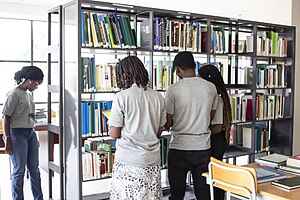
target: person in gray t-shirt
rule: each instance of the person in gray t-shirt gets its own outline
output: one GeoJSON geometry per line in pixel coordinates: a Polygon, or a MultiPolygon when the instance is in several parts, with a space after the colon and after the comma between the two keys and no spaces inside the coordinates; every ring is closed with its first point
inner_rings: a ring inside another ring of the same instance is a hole
{"type": "Polygon", "coordinates": [[[18,86],[8,93],[7,98],[2,113],[4,117],[4,130],[6,138],[6,151],[9,155],[13,165],[12,182],[12,199],[23,199],[23,183],[24,181],[25,165],[30,174],[31,189],[35,200],[42,200],[43,196],[41,188],[41,181],[39,167],[38,152],[39,145],[36,134],[33,128],[35,120],[35,107],[32,96],[27,91],[33,92],[34,90],[38,88],[38,85],[42,84],[44,75],[40,68],[33,66],[27,66],[15,73],[15,79],[18,85],[18,86]]]}
{"type": "Polygon", "coordinates": [[[217,107],[218,99],[218,95],[215,86],[211,83],[195,75],[195,64],[193,56],[191,52],[180,52],[175,56],[173,64],[176,69],[176,74],[181,78],[178,82],[170,86],[166,93],[167,122],[165,128],[170,130],[172,135],[169,147],[168,162],[168,175],[171,195],[168,199],[183,199],[185,193],[186,179],[188,171],[192,172],[194,189],[197,199],[210,199],[209,188],[205,179],[201,174],[208,171],[208,164],[211,156],[210,145],[210,136],[211,132],[209,126],[217,107]]]}
{"type": "Polygon", "coordinates": [[[112,183],[110,199],[161,199],[162,195],[161,186],[160,157],[160,145],[159,136],[161,135],[163,127],[166,122],[166,117],[165,102],[163,97],[159,92],[155,91],[148,87],[149,82],[148,73],[143,64],[136,56],[129,56],[121,60],[117,68],[117,77],[118,87],[124,90],[115,95],[113,101],[110,119],[109,120],[110,132],[111,137],[117,139],[116,146],[115,158],[112,175],[112,183]]]}

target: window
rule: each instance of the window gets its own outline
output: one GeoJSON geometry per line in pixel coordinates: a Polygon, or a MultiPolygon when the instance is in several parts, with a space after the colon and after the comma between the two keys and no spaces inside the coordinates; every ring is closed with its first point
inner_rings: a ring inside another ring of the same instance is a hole
{"type": "Polygon", "coordinates": [[[38,21],[33,21],[33,60],[36,61],[47,61],[47,24],[46,22],[38,21]]]}
{"type": "Polygon", "coordinates": [[[1,19],[0,17],[0,25],[1,29],[0,34],[0,45],[1,43],[0,52],[0,60],[11,60],[26,61],[30,61],[31,50],[30,46],[31,42],[31,25],[30,21],[26,20],[1,19]]]}
{"type": "MultiPolygon", "coordinates": [[[[0,68],[2,73],[0,73],[0,106],[5,102],[7,92],[17,86],[13,75],[24,66],[28,66],[32,64],[42,69],[44,76],[44,82],[33,94],[35,102],[40,103],[42,102],[47,103],[47,85],[48,81],[47,58],[47,41],[48,27],[46,21],[39,21],[16,19],[12,19],[0,18],[0,25],[1,29],[0,34],[0,68]]],[[[58,36],[55,35],[52,40],[58,41],[58,36]]],[[[54,73],[53,77],[58,77],[54,73]]],[[[44,107],[46,107],[45,103],[44,107]]]]}

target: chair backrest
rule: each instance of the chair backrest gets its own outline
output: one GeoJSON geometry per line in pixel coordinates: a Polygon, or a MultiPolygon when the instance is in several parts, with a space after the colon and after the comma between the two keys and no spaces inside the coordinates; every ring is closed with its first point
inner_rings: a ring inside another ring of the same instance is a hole
{"type": "Polygon", "coordinates": [[[257,178],[255,169],[253,168],[238,166],[222,162],[212,157],[211,157],[209,165],[209,177],[211,181],[210,184],[211,198],[213,199],[213,186],[220,188],[228,192],[250,198],[251,199],[256,199],[257,187],[257,178]]]}

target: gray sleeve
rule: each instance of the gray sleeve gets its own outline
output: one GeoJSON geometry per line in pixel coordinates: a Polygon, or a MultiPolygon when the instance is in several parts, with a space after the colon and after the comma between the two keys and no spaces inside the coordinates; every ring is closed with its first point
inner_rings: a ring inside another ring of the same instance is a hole
{"type": "Polygon", "coordinates": [[[18,102],[18,98],[14,93],[10,93],[7,97],[6,101],[3,108],[2,114],[5,115],[12,116],[17,106],[18,102]]]}
{"type": "Polygon", "coordinates": [[[212,121],[211,122],[212,125],[219,124],[223,124],[223,107],[224,109],[223,101],[221,97],[219,97],[218,104],[216,111],[216,112],[212,121]]]}
{"type": "Polygon", "coordinates": [[[213,100],[212,110],[216,110],[218,105],[218,100],[219,96],[217,92],[215,85],[212,89],[213,95],[214,95],[213,100]]]}
{"type": "Polygon", "coordinates": [[[124,121],[124,107],[121,99],[119,95],[115,95],[115,96],[113,100],[111,112],[111,114],[108,124],[109,122],[109,126],[118,127],[123,127],[124,121]]]}
{"type": "Polygon", "coordinates": [[[173,92],[172,93],[171,87],[167,90],[165,98],[166,102],[166,113],[170,114],[174,114],[175,106],[175,102],[173,92]]]}

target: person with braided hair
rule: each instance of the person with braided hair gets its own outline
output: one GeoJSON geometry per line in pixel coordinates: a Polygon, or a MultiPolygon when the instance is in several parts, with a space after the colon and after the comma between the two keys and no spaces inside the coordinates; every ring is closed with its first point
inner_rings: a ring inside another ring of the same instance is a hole
{"type": "Polygon", "coordinates": [[[29,92],[33,92],[43,81],[44,75],[41,69],[35,66],[24,66],[21,70],[16,72],[14,78],[18,86],[9,92],[6,99],[2,113],[4,118],[4,130],[6,138],[6,143],[5,150],[10,156],[13,166],[13,171],[11,180],[12,186],[12,200],[19,200],[24,199],[23,190],[24,175],[26,166],[30,175],[31,189],[33,194],[34,200],[43,200],[43,195],[41,187],[41,181],[39,167],[38,152],[39,145],[36,134],[33,128],[35,120],[35,106],[33,98],[29,92]]]}
{"type": "Polygon", "coordinates": [[[110,128],[109,132],[111,137],[116,139],[116,146],[115,159],[112,174],[112,179],[110,199],[133,199],[142,200],[147,199],[158,200],[162,199],[160,162],[160,142],[159,138],[162,132],[164,124],[166,123],[166,117],[165,102],[163,96],[158,92],[148,87],[149,83],[149,78],[148,73],[143,64],[137,56],[128,56],[120,61],[117,67],[117,81],[118,87],[123,90],[116,94],[113,100],[112,108],[110,118],[108,123],[110,128]]]}
{"type": "MultiPolygon", "coordinates": [[[[212,83],[216,86],[217,91],[219,95],[217,109],[214,117],[211,123],[210,127],[212,135],[211,136],[211,152],[213,157],[217,159],[222,161],[225,152],[228,146],[231,126],[232,121],[230,101],[222,76],[216,66],[209,64],[201,67],[198,71],[198,75],[202,78],[212,83]]],[[[224,200],[224,191],[218,188],[215,188],[215,199],[220,200],[224,200]]]]}

